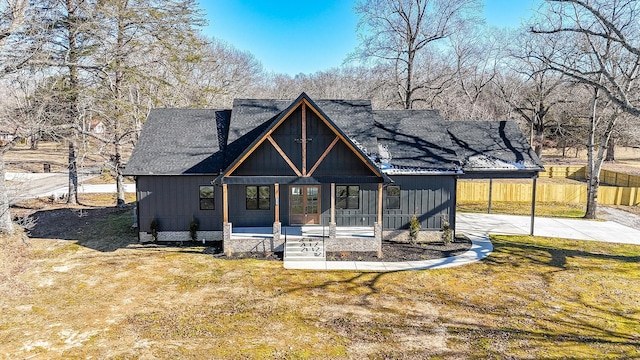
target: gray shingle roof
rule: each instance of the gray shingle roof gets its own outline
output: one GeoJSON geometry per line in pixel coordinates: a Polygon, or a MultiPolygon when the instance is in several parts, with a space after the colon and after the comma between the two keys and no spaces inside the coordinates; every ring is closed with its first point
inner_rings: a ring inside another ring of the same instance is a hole
{"type": "MultiPolygon", "coordinates": [[[[313,101],[307,98],[371,159],[375,159],[383,170],[389,174],[463,171],[468,172],[497,171],[543,171],[541,162],[531,148],[517,124],[509,121],[459,121],[451,122],[443,120],[435,110],[391,110],[373,111],[369,100],[323,100],[313,101]]],[[[163,109],[152,110],[145,124],[141,135],[125,170],[126,175],[172,175],[204,173],[216,174],[233,162],[273,124],[275,119],[294,102],[287,100],[236,99],[233,104],[233,110],[163,109]]]]}
{"type": "Polygon", "coordinates": [[[438,172],[443,171],[455,171],[460,168],[461,160],[454,150],[446,126],[447,122],[440,117],[437,111],[431,110],[385,110],[383,111],[374,111],[375,125],[375,133],[380,148],[378,152],[379,158],[388,173],[395,173],[422,171],[438,172]]]}
{"type": "Polygon", "coordinates": [[[224,164],[224,160],[219,146],[220,142],[219,131],[227,127],[230,114],[230,110],[196,109],[154,109],[150,113],[130,159],[124,172],[127,175],[173,175],[195,173],[217,173],[224,164]]]}
{"type": "Polygon", "coordinates": [[[456,121],[450,123],[448,127],[454,148],[463,158],[463,168],[464,172],[485,171],[523,170],[534,171],[544,171],[541,161],[532,149],[518,125],[512,121],[456,121]]]}
{"type": "MultiPolygon", "coordinates": [[[[352,140],[367,150],[375,150],[376,145],[373,133],[371,113],[371,102],[367,100],[318,100],[314,102],[324,113],[332,121],[352,140]]],[[[249,140],[245,135],[257,127],[274,118],[292,104],[292,100],[262,99],[235,99],[233,105],[229,134],[229,144],[245,136],[245,141],[249,140]]],[[[249,141],[247,146],[253,141],[249,141]]]]}

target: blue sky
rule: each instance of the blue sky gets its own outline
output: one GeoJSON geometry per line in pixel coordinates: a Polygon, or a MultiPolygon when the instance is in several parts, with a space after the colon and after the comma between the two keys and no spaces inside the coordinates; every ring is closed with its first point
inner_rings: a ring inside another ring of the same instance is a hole
{"type": "MultiPolygon", "coordinates": [[[[353,10],[353,1],[346,0],[199,0],[209,22],[209,26],[204,29],[206,34],[226,41],[241,50],[251,52],[263,65],[265,70],[277,73],[285,73],[293,76],[299,73],[308,74],[340,66],[348,55],[357,45],[356,27],[358,19],[353,10]]],[[[503,27],[517,27],[521,20],[529,17],[532,9],[541,0],[485,0],[484,16],[488,24],[503,27]]]]}

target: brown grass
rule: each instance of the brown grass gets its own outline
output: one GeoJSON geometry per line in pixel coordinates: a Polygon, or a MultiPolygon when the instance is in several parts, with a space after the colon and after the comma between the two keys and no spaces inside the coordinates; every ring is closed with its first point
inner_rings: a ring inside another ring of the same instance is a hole
{"type": "Polygon", "coordinates": [[[640,277],[640,246],[526,237],[494,237],[495,252],[483,262],[446,270],[383,273],[292,271],[283,269],[281,261],[223,260],[207,254],[206,248],[139,245],[130,229],[130,211],[99,220],[74,240],[32,239],[16,253],[13,246],[1,247],[2,260],[18,265],[10,274],[20,287],[14,296],[0,296],[0,356],[11,358],[219,358],[244,359],[285,358],[289,359],[436,358],[473,359],[497,358],[552,359],[632,358],[640,356],[640,290],[636,283],[640,277]]]}

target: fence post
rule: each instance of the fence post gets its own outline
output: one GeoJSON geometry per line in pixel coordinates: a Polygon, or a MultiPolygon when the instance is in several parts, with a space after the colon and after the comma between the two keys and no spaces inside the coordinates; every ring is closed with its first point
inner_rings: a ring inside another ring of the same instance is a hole
{"type": "Polygon", "coordinates": [[[536,193],[537,177],[535,174],[533,178],[532,195],[531,216],[531,224],[530,235],[533,236],[534,234],[534,225],[535,213],[536,193]]]}
{"type": "Polygon", "coordinates": [[[492,179],[489,179],[489,187],[488,204],[488,214],[491,214],[492,200],[492,179]]]}

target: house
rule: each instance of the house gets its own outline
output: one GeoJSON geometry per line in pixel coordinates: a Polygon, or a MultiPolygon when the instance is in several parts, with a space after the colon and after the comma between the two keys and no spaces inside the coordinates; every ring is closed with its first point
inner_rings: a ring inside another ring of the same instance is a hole
{"type": "Polygon", "coordinates": [[[97,119],[92,119],[89,125],[90,129],[90,131],[96,134],[103,134],[105,131],[105,126],[103,122],[101,120],[97,119]]]}
{"type": "Polygon", "coordinates": [[[282,251],[286,233],[300,226],[315,225],[322,230],[326,251],[380,251],[381,240],[395,231],[406,228],[415,213],[425,231],[441,230],[443,218],[455,227],[455,192],[458,178],[534,178],[544,169],[517,125],[508,121],[486,122],[451,122],[443,120],[435,110],[373,110],[368,100],[313,100],[304,93],[294,100],[236,99],[231,110],[193,109],[156,109],[151,111],[124,173],[135,177],[137,188],[137,211],[140,241],[151,241],[151,221],[158,225],[158,241],[189,240],[189,225],[192,220],[199,222],[198,237],[209,240],[222,240],[225,252],[266,251],[282,251]],[[268,237],[241,236],[244,230],[267,228],[268,237]],[[366,230],[367,236],[342,236],[347,229],[366,230]]]}

